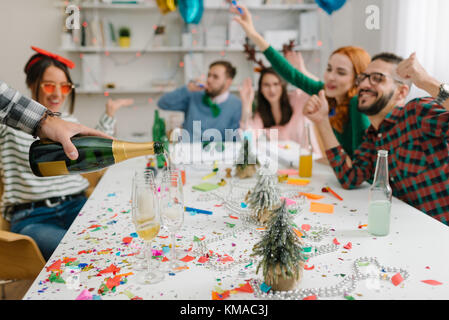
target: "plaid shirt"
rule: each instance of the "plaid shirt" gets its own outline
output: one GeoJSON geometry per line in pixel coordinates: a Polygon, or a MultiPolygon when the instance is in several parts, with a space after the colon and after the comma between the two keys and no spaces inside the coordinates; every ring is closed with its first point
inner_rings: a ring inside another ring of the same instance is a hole
{"type": "Polygon", "coordinates": [[[410,101],[403,107],[395,107],[386,117],[377,131],[371,126],[367,129],[365,139],[352,157],[352,168],[348,167],[345,160],[346,154],[341,146],[325,151],[338,179],[344,188],[351,189],[366,181],[373,182],[378,150],[388,150],[389,177],[394,196],[424,212],[443,223],[449,226],[449,116],[449,112],[441,106],[436,104],[433,98],[423,98],[410,101]]]}
{"type": "Polygon", "coordinates": [[[17,91],[9,87],[4,82],[0,81],[0,123],[4,124],[15,129],[31,134],[33,133],[44,113],[46,108],[33,100],[23,96],[17,91]]]}

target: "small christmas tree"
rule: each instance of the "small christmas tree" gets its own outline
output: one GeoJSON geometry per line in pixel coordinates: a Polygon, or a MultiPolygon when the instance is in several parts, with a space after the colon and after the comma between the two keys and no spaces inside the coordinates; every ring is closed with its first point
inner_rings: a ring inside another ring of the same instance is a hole
{"type": "Polygon", "coordinates": [[[303,243],[294,232],[291,225],[291,216],[288,211],[284,200],[279,208],[274,211],[268,223],[267,230],[261,241],[254,246],[252,256],[259,256],[263,257],[257,267],[256,274],[262,266],[265,283],[277,291],[286,291],[291,290],[296,287],[297,283],[301,280],[304,263],[307,259],[303,253],[303,243]]]}
{"type": "Polygon", "coordinates": [[[263,224],[264,224],[268,221],[272,211],[280,206],[280,191],[277,185],[276,177],[270,174],[267,170],[262,170],[267,169],[267,165],[257,173],[258,175],[256,184],[253,191],[248,194],[245,200],[252,211],[256,219],[263,224]]]}
{"type": "Polygon", "coordinates": [[[237,160],[236,169],[236,174],[240,179],[248,178],[252,177],[256,172],[256,168],[259,164],[259,163],[255,155],[250,152],[249,147],[249,142],[246,136],[243,142],[243,144],[241,148],[239,156],[237,160]]]}

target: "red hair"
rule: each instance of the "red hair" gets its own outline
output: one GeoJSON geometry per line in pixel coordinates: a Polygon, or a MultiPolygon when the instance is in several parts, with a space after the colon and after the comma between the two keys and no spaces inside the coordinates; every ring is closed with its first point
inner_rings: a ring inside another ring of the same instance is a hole
{"type": "Polygon", "coordinates": [[[356,77],[366,69],[371,60],[370,55],[363,48],[352,46],[345,46],[347,47],[342,47],[334,51],[331,56],[335,54],[342,54],[348,57],[352,63],[354,73],[353,86],[347,93],[346,98],[342,104],[338,105],[334,98],[327,98],[330,106],[330,110],[335,109],[335,115],[330,118],[331,125],[338,132],[342,133],[344,126],[348,120],[349,116],[349,103],[352,98],[357,94],[357,89],[355,83],[356,77]]]}

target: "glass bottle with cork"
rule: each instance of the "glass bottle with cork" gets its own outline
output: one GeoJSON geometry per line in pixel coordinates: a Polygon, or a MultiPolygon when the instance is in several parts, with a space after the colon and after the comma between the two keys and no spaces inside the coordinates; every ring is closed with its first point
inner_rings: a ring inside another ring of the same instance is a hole
{"type": "Polygon", "coordinates": [[[388,161],[388,151],[384,150],[379,150],[378,153],[374,179],[373,183],[370,188],[369,195],[368,222],[368,232],[376,236],[385,236],[389,234],[391,217],[390,217],[392,198],[392,190],[389,184],[388,161]]]}
{"type": "Polygon", "coordinates": [[[115,140],[93,136],[83,136],[81,137],[72,137],[72,142],[78,150],[79,156],[76,160],[70,160],[66,155],[61,144],[47,139],[37,140],[30,145],[29,158],[29,163],[32,171],[36,176],[43,177],[93,172],[110,166],[128,159],[146,155],[158,155],[164,153],[164,145],[160,142],[152,142],[140,143],[115,140]]]}
{"type": "Polygon", "coordinates": [[[301,177],[310,178],[312,175],[312,158],[313,150],[311,142],[310,132],[310,128],[309,123],[306,123],[304,133],[300,147],[299,168],[299,176],[301,177]]]}
{"type": "MultiPolygon", "coordinates": [[[[155,141],[159,141],[163,143],[165,148],[168,149],[168,140],[166,135],[166,131],[165,122],[159,115],[159,110],[156,109],[154,115],[154,123],[152,129],[153,140],[155,141]]],[[[156,156],[157,163],[157,167],[160,169],[164,167],[165,165],[165,160],[166,162],[165,155],[161,154],[156,156]]]]}

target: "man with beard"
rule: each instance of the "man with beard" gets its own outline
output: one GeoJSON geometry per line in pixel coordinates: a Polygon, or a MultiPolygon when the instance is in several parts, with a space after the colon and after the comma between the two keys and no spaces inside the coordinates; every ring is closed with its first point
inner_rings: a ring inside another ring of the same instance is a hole
{"type": "Polygon", "coordinates": [[[388,150],[389,176],[393,195],[431,216],[444,224],[449,225],[449,154],[449,86],[440,82],[429,75],[420,64],[413,53],[406,61],[394,54],[383,53],[373,57],[364,73],[360,74],[357,80],[358,92],[358,109],[368,115],[371,125],[367,130],[364,140],[351,159],[344,151],[333,134],[328,118],[328,105],[323,92],[310,98],[304,109],[304,114],[313,121],[323,138],[327,156],[336,176],[344,188],[349,189],[355,188],[365,181],[373,182],[378,150],[388,150]],[[432,98],[421,98],[412,100],[404,106],[404,102],[412,83],[429,93],[432,98]]]}
{"type": "Polygon", "coordinates": [[[217,61],[210,64],[207,78],[207,82],[204,84],[194,81],[189,82],[188,85],[184,86],[162,96],[158,102],[158,105],[161,109],[184,112],[185,116],[183,127],[190,135],[190,142],[194,136],[194,133],[203,135],[204,131],[208,129],[216,129],[221,135],[221,139],[225,141],[225,129],[230,129],[235,130],[239,128],[239,123],[241,115],[241,100],[228,91],[236,74],[236,70],[228,61],[217,61]],[[202,130],[199,133],[197,128],[202,130]]]}

